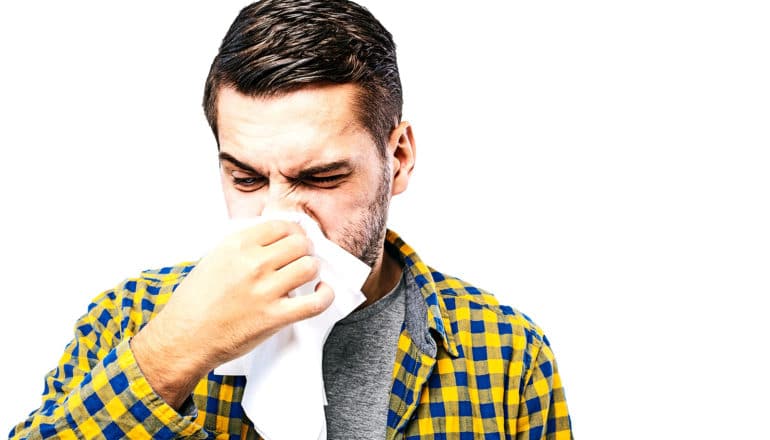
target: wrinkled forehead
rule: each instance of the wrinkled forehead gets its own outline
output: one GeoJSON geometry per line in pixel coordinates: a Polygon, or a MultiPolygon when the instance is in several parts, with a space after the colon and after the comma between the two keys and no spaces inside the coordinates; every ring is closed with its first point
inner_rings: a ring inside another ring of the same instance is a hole
{"type": "Polygon", "coordinates": [[[345,85],[309,87],[285,94],[271,97],[252,97],[244,95],[230,88],[222,88],[218,102],[218,118],[220,150],[247,163],[258,162],[263,166],[302,166],[314,161],[329,162],[344,160],[359,162],[375,150],[371,137],[359,122],[354,106],[357,91],[355,85],[345,85]]]}

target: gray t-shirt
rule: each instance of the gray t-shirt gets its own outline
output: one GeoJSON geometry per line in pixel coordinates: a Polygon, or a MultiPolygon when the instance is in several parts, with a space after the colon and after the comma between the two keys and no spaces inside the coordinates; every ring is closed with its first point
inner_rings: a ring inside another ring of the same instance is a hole
{"type": "Polygon", "coordinates": [[[392,373],[398,339],[405,316],[405,294],[406,284],[403,276],[393,290],[373,304],[354,312],[336,324],[330,333],[324,346],[323,373],[328,404],[325,408],[328,440],[346,439],[384,439],[386,435],[387,414],[392,383],[392,373]]]}

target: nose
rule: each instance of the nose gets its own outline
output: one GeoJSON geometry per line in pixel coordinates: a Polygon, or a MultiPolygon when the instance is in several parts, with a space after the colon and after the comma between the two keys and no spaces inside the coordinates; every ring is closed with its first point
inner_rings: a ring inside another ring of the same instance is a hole
{"type": "Polygon", "coordinates": [[[265,201],[262,212],[263,215],[272,211],[304,212],[306,214],[310,215],[307,205],[307,201],[296,189],[287,183],[282,183],[274,184],[271,182],[268,193],[268,197],[265,201]]]}

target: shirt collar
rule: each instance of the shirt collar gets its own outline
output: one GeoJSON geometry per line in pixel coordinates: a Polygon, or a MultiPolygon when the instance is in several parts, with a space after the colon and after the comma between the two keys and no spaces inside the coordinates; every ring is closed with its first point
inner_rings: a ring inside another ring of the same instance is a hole
{"type": "Polygon", "coordinates": [[[458,353],[454,335],[446,307],[437,287],[436,280],[444,280],[443,275],[433,270],[423,262],[417,254],[397,233],[388,229],[386,236],[386,245],[391,245],[398,257],[415,280],[425,301],[427,308],[426,324],[431,333],[449,354],[456,357],[458,353]]]}

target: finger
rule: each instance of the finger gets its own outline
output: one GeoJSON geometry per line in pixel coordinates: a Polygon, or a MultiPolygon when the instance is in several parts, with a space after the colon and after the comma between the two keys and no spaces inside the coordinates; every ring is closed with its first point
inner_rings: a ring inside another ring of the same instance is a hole
{"type": "Polygon", "coordinates": [[[251,245],[266,246],[292,234],[306,234],[300,225],[294,222],[277,220],[271,220],[253,226],[240,231],[240,235],[241,243],[247,246],[251,245]]]}
{"type": "Polygon", "coordinates": [[[282,298],[279,304],[279,314],[286,320],[286,324],[295,322],[315,316],[323,312],[332,304],[335,295],[333,289],[327,284],[323,282],[319,282],[313,294],[282,298]]]}
{"type": "Polygon", "coordinates": [[[280,269],[274,272],[261,281],[259,288],[273,297],[278,297],[285,296],[294,289],[317,278],[320,270],[320,261],[315,257],[305,255],[289,263],[280,269]]]}
{"type": "Polygon", "coordinates": [[[277,271],[290,263],[304,256],[308,256],[313,254],[313,243],[305,234],[291,234],[271,244],[261,248],[255,253],[254,258],[263,260],[265,266],[277,271]]]}

